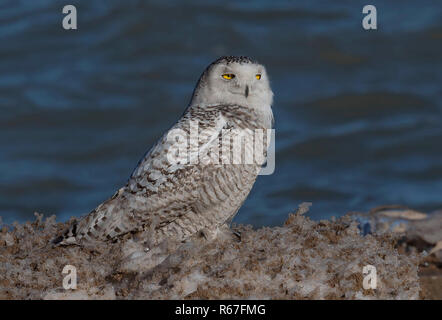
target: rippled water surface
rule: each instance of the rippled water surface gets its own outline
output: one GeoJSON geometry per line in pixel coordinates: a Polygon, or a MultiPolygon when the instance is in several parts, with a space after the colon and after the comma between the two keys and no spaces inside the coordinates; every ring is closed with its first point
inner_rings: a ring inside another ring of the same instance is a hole
{"type": "Polygon", "coordinates": [[[78,10],[78,31],[64,31],[61,26],[63,1],[36,0],[30,1],[5,1],[0,2],[0,212],[6,222],[29,220],[35,211],[58,215],[61,220],[88,212],[124,184],[141,156],[179,117],[187,104],[197,79],[207,64],[221,55],[250,55],[266,65],[271,78],[275,99],[274,107],[276,134],[276,172],[270,176],[261,176],[237,217],[236,222],[264,225],[280,224],[291,210],[304,201],[314,202],[309,215],[315,219],[337,216],[349,211],[366,210],[377,205],[399,203],[429,212],[442,206],[442,3],[435,1],[383,1],[377,5],[379,30],[366,32],[361,26],[363,1],[185,1],[70,1],[78,10]]]}

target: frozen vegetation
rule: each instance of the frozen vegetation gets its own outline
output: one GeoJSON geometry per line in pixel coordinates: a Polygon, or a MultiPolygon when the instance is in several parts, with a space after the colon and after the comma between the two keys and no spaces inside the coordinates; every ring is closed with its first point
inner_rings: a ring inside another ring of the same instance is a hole
{"type": "Polygon", "coordinates": [[[48,242],[66,227],[66,223],[57,223],[54,216],[45,219],[37,213],[35,222],[3,227],[0,232],[0,299],[232,299],[240,298],[255,299],[418,299],[423,297],[418,271],[421,262],[425,255],[413,247],[404,249],[403,232],[395,232],[385,228],[380,232],[371,231],[363,235],[360,219],[348,216],[335,220],[313,221],[303,215],[304,207],[295,214],[290,214],[284,225],[279,227],[254,229],[249,226],[233,226],[240,235],[240,239],[227,231],[213,242],[197,237],[184,244],[164,243],[159,247],[148,250],[136,235],[130,235],[114,243],[98,243],[69,247],[52,247],[48,242]],[[65,265],[75,266],[77,270],[77,289],[64,290],[62,285],[65,275],[61,273],[65,265]],[[366,265],[375,265],[377,273],[377,289],[363,289],[364,278],[363,269],[366,265]]]}

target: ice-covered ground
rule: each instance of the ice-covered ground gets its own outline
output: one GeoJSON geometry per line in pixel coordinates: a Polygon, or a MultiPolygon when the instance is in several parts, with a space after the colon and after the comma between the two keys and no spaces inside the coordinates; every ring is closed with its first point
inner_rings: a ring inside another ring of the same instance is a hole
{"type": "Polygon", "coordinates": [[[0,299],[139,299],[229,299],[234,298],[281,299],[422,299],[418,270],[422,255],[415,250],[399,250],[400,236],[393,232],[374,233],[362,235],[360,226],[354,219],[347,216],[337,220],[313,221],[299,213],[290,215],[284,225],[280,227],[253,229],[249,226],[236,225],[235,229],[241,233],[241,240],[227,233],[211,243],[202,238],[196,238],[184,244],[164,244],[148,251],[136,237],[131,236],[116,243],[100,243],[77,247],[50,247],[49,241],[67,226],[62,223],[55,223],[55,217],[44,219],[39,215],[33,223],[17,224],[12,228],[4,226],[0,233],[0,299]],[[73,265],[77,271],[77,290],[63,290],[63,268],[67,265],[73,265]],[[376,266],[377,289],[363,289],[364,277],[363,268],[367,265],[376,266]]]}

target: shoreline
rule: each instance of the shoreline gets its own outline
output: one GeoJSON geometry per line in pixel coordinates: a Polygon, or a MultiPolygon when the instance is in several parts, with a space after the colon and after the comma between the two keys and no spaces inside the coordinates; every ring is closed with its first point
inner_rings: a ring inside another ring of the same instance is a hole
{"type": "Polygon", "coordinates": [[[45,219],[39,214],[33,223],[14,224],[13,230],[3,227],[0,232],[0,299],[436,299],[441,297],[442,285],[442,266],[437,254],[429,254],[425,245],[413,238],[404,238],[404,234],[387,230],[361,235],[361,223],[353,216],[347,215],[338,219],[313,221],[303,215],[308,209],[301,207],[296,214],[290,214],[283,226],[254,229],[250,226],[235,225],[234,229],[241,233],[241,241],[227,234],[211,242],[197,238],[183,244],[166,243],[146,253],[145,247],[134,238],[126,238],[116,243],[97,243],[80,247],[51,247],[47,245],[50,239],[65,228],[67,223],[57,223],[54,216],[45,219]],[[78,285],[76,290],[65,290],[62,286],[64,275],[62,271],[65,265],[76,266],[78,285]],[[378,281],[376,289],[364,289],[364,277],[363,268],[368,265],[375,266],[378,281]]]}

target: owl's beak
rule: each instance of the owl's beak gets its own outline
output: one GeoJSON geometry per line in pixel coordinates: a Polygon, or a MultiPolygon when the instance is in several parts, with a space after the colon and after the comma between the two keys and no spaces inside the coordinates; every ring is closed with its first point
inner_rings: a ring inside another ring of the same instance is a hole
{"type": "Polygon", "coordinates": [[[247,98],[249,94],[249,87],[250,86],[246,85],[245,93],[245,97],[247,98]]]}

